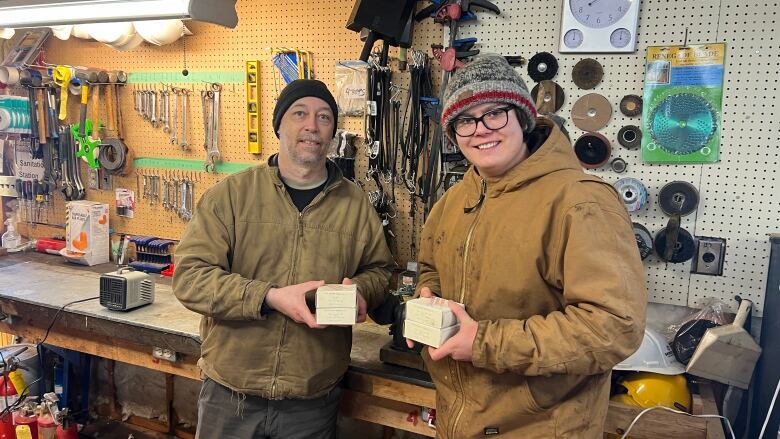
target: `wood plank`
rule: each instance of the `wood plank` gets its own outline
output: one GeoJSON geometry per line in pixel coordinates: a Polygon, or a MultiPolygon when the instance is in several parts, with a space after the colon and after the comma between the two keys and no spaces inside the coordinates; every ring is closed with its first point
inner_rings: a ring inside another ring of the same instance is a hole
{"type": "MultiPolygon", "coordinates": [[[[719,414],[712,387],[709,382],[703,381],[699,383],[699,391],[701,395],[702,403],[702,412],[706,414],[719,414]]],[[[707,421],[707,439],[725,439],[725,435],[721,421],[719,418],[709,418],[707,421]]]]}
{"type": "Polygon", "coordinates": [[[340,406],[340,411],[342,415],[423,435],[429,437],[435,437],[435,431],[419,418],[420,408],[419,406],[381,398],[363,393],[346,390],[343,395],[340,406]],[[416,424],[409,420],[409,416],[416,412],[417,420],[416,424]]]}
{"type": "MultiPolygon", "coordinates": [[[[707,420],[672,413],[659,409],[647,413],[641,417],[629,433],[629,437],[636,439],[707,439],[707,420]]],[[[608,433],[622,435],[634,419],[643,409],[628,406],[614,402],[610,402],[604,430],[608,433]]]]}
{"type": "Polygon", "coordinates": [[[384,398],[394,401],[432,408],[436,407],[436,393],[434,389],[424,387],[367,374],[352,371],[348,371],[345,380],[347,388],[373,396],[384,398]]]}
{"type": "MultiPolygon", "coordinates": [[[[154,370],[197,380],[201,380],[201,372],[196,363],[198,359],[191,356],[186,356],[180,361],[173,363],[157,360],[151,356],[151,347],[134,344],[117,338],[84,333],[79,331],[68,331],[68,333],[62,333],[52,329],[45,343],[56,346],[154,370]]],[[[37,327],[25,325],[22,321],[9,325],[3,321],[0,325],[0,330],[22,336],[35,343],[43,339],[46,330],[37,327]]]]}

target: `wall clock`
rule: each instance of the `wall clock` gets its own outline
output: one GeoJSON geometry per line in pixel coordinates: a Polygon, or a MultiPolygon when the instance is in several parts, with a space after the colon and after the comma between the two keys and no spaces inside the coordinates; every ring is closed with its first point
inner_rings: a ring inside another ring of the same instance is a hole
{"type": "Polygon", "coordinates": [[[563,0],[559,53],[628,53],[636,51],[638,22],[640,6],[640,0],[563,0]]]}

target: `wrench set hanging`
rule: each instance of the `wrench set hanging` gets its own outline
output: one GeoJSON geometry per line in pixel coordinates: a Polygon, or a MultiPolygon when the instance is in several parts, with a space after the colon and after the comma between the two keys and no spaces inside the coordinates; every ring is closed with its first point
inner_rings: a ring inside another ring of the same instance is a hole
{"type": "Polygon", "coordinates": [[[191,220],[194,212],[194,206],[195,180],[190,176],[186,176],[176,172],[172,174],[159,175],[137,172],[136,174],[140,184],[140,179],[143,178],[142,199],[147,200],[150,205],[160,204],[165,209],[176,214],[180,218],[185,221],[191,220]]]}
{"type": "MultiPolygon", "coordinates": [[[[169,135],[170,143],[179,146],[182,151],[190,151],[191,144],[188,139],[189,133],[189,120],[190,94],[194,92],[194,88],[190,89],[165,84],[160,91],[155,87],[136,88],[133,92],[134,98],[134,109],[140,115],[155,129],[161,128],[164,133],[169,135]]],[[[200,91],[203,114],[203,119],[205,162],[204,169],[208,172],[216,172],[216,165],[221,159],[221,154],[219,149],[220,105],[222,86],[217,83],[209,83],[207,89],[200,91]]]]}

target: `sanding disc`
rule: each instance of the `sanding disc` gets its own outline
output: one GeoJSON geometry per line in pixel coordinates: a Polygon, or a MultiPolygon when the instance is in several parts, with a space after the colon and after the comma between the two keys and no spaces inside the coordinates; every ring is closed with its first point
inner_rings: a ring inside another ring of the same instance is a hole
{"type": "Polygon", "coordinates": [[[636,150],[641,147],[641,143],[642,133],[639,127],[631,125],[628,125],[621,128],[618,133],[618,143],[624,147],[630,150],[636,150]]]}
{"type": "Polygon", "coordinates": [[[665,185],[660,191],[658,197],[658,202],[661,209],[666,215],[677,215],[684,216],[689,214],[696,210],[699,202],[699,194],[696,188],[692,184],[682,181],[674,181],[665,185]]]}
{"type": "Polygon", "coordinates": [[[639,223],[632,222],[634,233],[640,253],[641,260],[645,260],[652,253],[653,249],[653,239],[648,229],[639,223]]]}
{"type": "Polygon", "coordinates": [[[556,76],[558,69],[558,62],[553,54],[546,52],[539,52],[530,58],[527,68],[529,76],[535,81],[537,82],[545,80],[550,80],[556,76]]]}
{"type": "Polygon", "coordinates": [[[539,113],[553,113],[558,111],[563,105],[565,98],[565,93],[560,85],[553,81],[548,80],[544,80],[534,86],[531,92],[532,99],[539,113]]]}
{"type": "Polygon", "coordinates": [[[643,106],[642,98],[637,95],[630,95],[632,94],[624,96],[621,100],[620,105],[620,111],[625,115],[629,117],[633,117],[641,114],[643,106]]]}
{"type": "Polygon", "coordinates": [[[621,178],[613,184],[613,186],[620,196],[628,212],[634,212],[642,209],[647,205],[648,197],[648,191],[642,182],[634,178],[621,178]]]}
{"type": "Polygon", "coordinates": [[[574,67],[572,73],[573,82],[581,89],[593,89],[602,81],[604,72],[601,64],[593,58],[586,58],[579,61],[574,67]]]}
{"type": "MultiPolygon", "coordinates": [[[[695,242],[691,234],[680,226],[678,232],[677,241],[671,256],[668,262],[675,263],[680,263],[685,262],[693,258],[695,251],[695,242]]],[[[654,241],[654,248],[658,256],[663,260],[666,249],[666,227],[657,232],[654,241]]]]}
{"type": "Polygon", "coordinates": [[[587,169],[595,169],[600,167],[608,162],[611,154],[611,145],[607,138],[599,133],[591,132],[581,135],[575,142],[574,147],[575,153],[582,166],[587,169]]]}
{"type": "Polygon", "coordinates": [[[571,116],[572,120],[577,127],[584,131],[597,131],[606,126],[612,115],[612,108],[610,102],[602,95],[595,93],[590,93],[583,96],[574,103],[571,112],[571,116]]]}

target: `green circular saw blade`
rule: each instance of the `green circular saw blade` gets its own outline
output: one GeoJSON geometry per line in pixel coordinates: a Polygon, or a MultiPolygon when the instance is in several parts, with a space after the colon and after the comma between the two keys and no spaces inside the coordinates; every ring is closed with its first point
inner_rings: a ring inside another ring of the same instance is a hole
{"type": "Polygon", "coordinates": [[[652,110],[649,123],[651,137],[660,147],[672,154],[680,155],[693,153],[703,148],[710,140],[716,131],[717,123],[715,113],[708,101],[703,97],[690,93],[680,93],[667,96],[652,110]]]}

